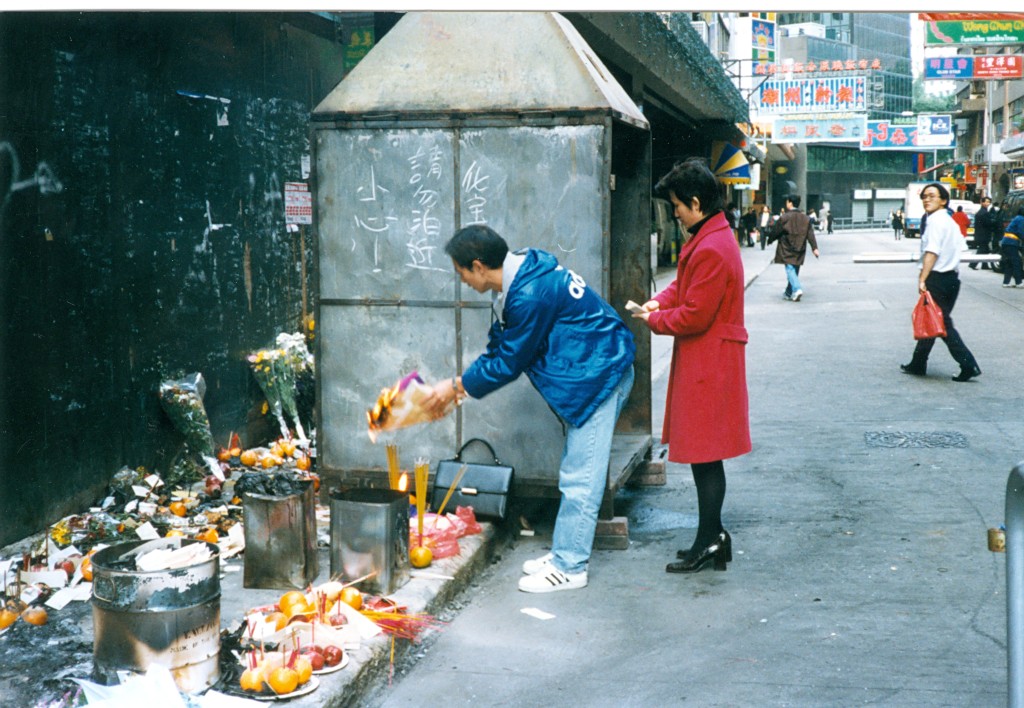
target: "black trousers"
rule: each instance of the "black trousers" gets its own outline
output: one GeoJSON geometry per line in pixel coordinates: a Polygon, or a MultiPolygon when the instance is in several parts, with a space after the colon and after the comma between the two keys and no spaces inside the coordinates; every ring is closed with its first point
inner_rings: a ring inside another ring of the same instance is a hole
{"type": "MultiPolygon", "coordinates": [[[[938,272],[932,271],[924,282],[933,299],[942,311],[947,335],[943,339],[953,359],[960,365],[961,369],[970,369],[977,366],[977,362],[954,326],[951,313],[957,299],[961,283],[956,271],[938,272]]],[[[918,340],[911,363],[912,367],[924,371],[931,351],[935,343],[935,338],[918,340]]]]}

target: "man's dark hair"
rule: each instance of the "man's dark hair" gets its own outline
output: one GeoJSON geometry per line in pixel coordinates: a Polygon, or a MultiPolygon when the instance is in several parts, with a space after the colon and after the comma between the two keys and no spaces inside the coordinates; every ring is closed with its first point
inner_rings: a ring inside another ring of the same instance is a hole
{"type": "Polygon", "coordinates": [[[797,194],[791,194],[786,196],[786,200],[792,203],[793,207],[799,209],[801,202],[801,196],[797,194]]]}
{"type": "Polygon", "coordinates": [[[669,200],[672,193],[680,201],[688,206],[692,205],[692,198],[698,199],[701,212],[707,216],[723,210],[724,200],[723,189],[702,158],[692,157],[674,165],[672,169],[657,182],[654,189],[656,197],[669,200]]]}
{"type": "Polygon", "coordinates": [[[473,261],[480,260],[483,265],[490,269],[501,268],[509,249],[504,239],[496,232],[488,226],[481,224],[474,224],[461,229],[454,234],[444,247],[445,253],[449,256],[462,268],[471,268],[473,261]]]}
{"type": "Polygon", "coordinates": [[[937,191],[940,198],[941,199],[948,204],[950,197],[948,190],[944,185],[938,182],[933,182],[928,184],[921,190],[921,194],[929,188],[935,188],[937,191]]]}

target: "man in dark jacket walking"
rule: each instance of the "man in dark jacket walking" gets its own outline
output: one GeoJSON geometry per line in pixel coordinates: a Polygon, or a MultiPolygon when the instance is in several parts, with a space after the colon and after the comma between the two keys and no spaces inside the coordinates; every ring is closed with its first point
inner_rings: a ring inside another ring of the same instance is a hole
{"type": "MultiPolygon", "coordinates": [[[[986,196],[981,200],[981,207],[974,217],[974,243],[976,247],[976,251],[979,256],[991,253],[990,247],[991,237],[993,229],[991,221],[994,215],[991,209],[991,199],[986,196]]],[[[989,263],[982,263],[981,266],[984,271],[990,269],[989,263]]],[[[972,269],[977,269],[979,263],[972,263],[968,266],[972,269]]]]}
{"type": "Polygon", "coordinates": [[[787,285],[784,295],[785,300],[799,301],[804,294],[798,276],[800,268],[804,261],[808,242],[811,247],[813,255],[817,258],[819,254],[813,227],[808,216],[798,209],[801,199],[799,195],[791,195],[786,197],[786,210],[772,228],[771,240],[778,240],[774,263],[784,263],[787,277],[787,285]]]}
{"type": "Polygon", "coordinates": [[[615,424],[634,382],[633,363],[636,349],[633,335],[618,314],[577,274],[561,266],[553,255],[536,248],[510,252],[504,239],[488,226],[477,224],[460,229],[444,247],[463,283],[480,293],[490,291],[497,319],[492,323],[487,348],[462,374],[436,384],[427,405],[439,411],[460,397],[482,398],[525,374],[542,397],[565,424],[567,433],[559,474],[559,489],[562,495],[553,533],[551,553],[524,563],[519,590],[540,593],[582,588],[588,584],[588,569],[599,509],[604,493],[615,424]]]}

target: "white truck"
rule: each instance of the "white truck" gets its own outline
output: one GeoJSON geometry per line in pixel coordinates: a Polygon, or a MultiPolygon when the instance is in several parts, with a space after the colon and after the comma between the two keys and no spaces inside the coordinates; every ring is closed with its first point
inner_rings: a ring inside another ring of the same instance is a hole
{"type": "MultiPolygon", "coordinates": [[[[907,185],[903,211],[904,231],[904,237],[909,238],[920,237],[921,220],[924,213],[923,204],[920,198],[920,194],[924,187],[934,182],[931,181],[924,181],[920,182],[912,182],[907,185]]],[[[971,201],[956,199],[950,199],[946,207],[955,212],[961,206],[970,218],[970,224],[967,235],[969,246],[973,236],[973,224],[974,216],[981,206],[971,201]]]]}

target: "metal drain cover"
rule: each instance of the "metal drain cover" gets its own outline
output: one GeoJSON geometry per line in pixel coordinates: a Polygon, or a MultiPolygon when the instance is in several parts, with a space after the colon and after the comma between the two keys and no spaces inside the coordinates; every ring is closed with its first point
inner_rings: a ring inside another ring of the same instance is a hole
{"type": "Polygon", "coordinates": [[[870,447],[893,448],[965,448],[969,446],[966,436],[959,432],[943,431],[921,432],[889,431],[867,431],[865,435],[865,442],[870,447]]]}

